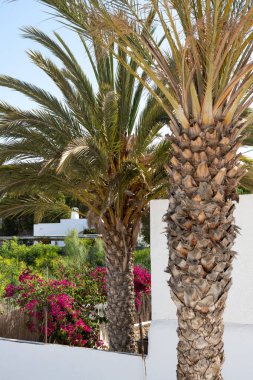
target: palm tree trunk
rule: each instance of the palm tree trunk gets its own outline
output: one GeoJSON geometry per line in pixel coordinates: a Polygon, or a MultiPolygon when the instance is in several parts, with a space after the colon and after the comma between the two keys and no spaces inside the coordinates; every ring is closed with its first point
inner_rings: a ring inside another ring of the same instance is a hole
{"type": "Polygon", "coordinates": [[[121,352],[135,352],[134,324],[135,316],[135,298],[134,287],[133,264],[133,251],[135,244],[132,243],[131,231],[123,235],[113,228],[104,234],[107,274],[107,308],[108,330],[110,350],[121,352]]]}
{"type": "Polygon", "coordinates": [[[241,140],[240,133],[241,127],[239,123],[228,128],[219,121],[215,127],[204,127],[194,124],[185,132],[174,138],[174,156],[171,161],[173,167],[169,170],[173,184],[173,189],[171,193],[168,212],[165,217],[167,222],[168,245],[170,253],[167,271],[171,274],[170,282],[171,294],[176,305],[179,323],[179,331],[177,380],[222,380],[221,370],[224,359],[223,342],[223,313],[231,280],[232,263],[235,253],[232,249],[237,230],[233,218],[234,205],[233,200],[237,199],[236,186],[243,173],[238,162],[237,149],[241,140]]]}

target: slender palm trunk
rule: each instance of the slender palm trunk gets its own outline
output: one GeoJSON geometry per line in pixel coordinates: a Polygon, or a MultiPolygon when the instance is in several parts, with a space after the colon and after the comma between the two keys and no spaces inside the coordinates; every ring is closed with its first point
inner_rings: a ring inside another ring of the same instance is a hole
{"type": "Polygon", "coordinates": [[[235,206],[233,202],[237,197],[235,192],[237,184],[243,173],[238,163],[237,149],[241,140],[240,133],[241,124],[237,124],[227,128],[219,121],[215,127],[202,127],[195,124],[174,139],[174,154],[171,172],[173,187],[170,198],[168,214],[166,214],[168,238],[168,243],[170,254],[167,271],[171,274],[170,283],[172,298],[176,304],[179,324],[179,331],[177,380],[222,380],[221,369],[224,361],[223,338],[223,313],[231,280],[232,263],[235,253],[232,249],[237,229],[234,223],[233,211],[235,206]]]}
{"type": "Polygon", "coordinates": [[[132,241],[132,234],[130,228],[127,233],[122,234],[114,228],[105,232],[104,237],[106,258],[107,276],[107,308],[108,330],[110,350],[121,352],[134,352],[135,350],[134,328],[135,312],[135,301],[133,267],[133,250],[135,245],[132,241]]]}

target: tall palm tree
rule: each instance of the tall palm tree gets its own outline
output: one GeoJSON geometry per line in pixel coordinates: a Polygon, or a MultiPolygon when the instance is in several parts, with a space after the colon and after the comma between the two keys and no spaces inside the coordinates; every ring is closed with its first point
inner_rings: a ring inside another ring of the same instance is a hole
{"type": "MultiPolygon", "coordinates": [[[[244,137],[242,132],[249,124],[252,117],[242,118],[243,113],[253,101],[253,64],[252,60],[253,44],[253,0],[151,0],[147,2],[126,0],[115,0],[111,2],[100,0],[42,0],[88,39],[103,29],[107,36],[102,43],[109,48],[113,42],[118,44],[125,53],[141,67],[150,80],[144,83],[138,72],[133,73],[158,101],[170,118],[174,153],[168,172],[172,182],[167,220],[168,246],[170,251],[168,269],[172,298],[176,304],[179,323],[179,333],[177,379],[222,379],[221,369],[224,359],[223,340],[223,314],[228,292],[232,282],[231,278],[232,264],[235,253],[232,249],[237,230],[234,224],[234,200],[238,199],[236,187],[243,174],[243,170],[238,153],[244,137]],[[159,45],[155,37],[145,25],[150,13],[154,11],[159,31],[163,30],[164,37],[163,44],[159,45]],[[155,93],[152,84],[158,87],[161,92],[155,93]],[[169,65],[174,60],[174,71],[169,65]]],[[[131,73],[131,66],[123,61],[117,51],[114,55],[131,73]]]]}
{"type": "MultiPolygon", "coordinates": [[[[143,97],[143,85],[137,83],[134,75],[139,69],[135,62],[127,57],[125,53],[120,47],[114,46],[112,51],[117,51],[122,61],[130,65],[133,73],[129,73],[122,63],[115,64],[112,53],[103,52],[99,41],[94,39],[89,46],[81,36],[81,39],[86,55],[92,65],[98,87],[97,93],[93,88],[87,76],[69,48],[56,32],[53,40],[37,29],[29,28],[25,30],[25,37],[30,38],[50,50],[61,63],[61,68],[37,51],[32,51],[28,53],[32,61],[51,78],[61,91],[62,100],[38,87],[7,76],[0,76],[0,85],[13,89],[27,96],[37,103],[35,110],[22,110],[4,102],[0,102],[0,162],[0,192],[2,199],[0,210],[2,216],[16,215],[49,209],[56,211],[62,208],[56,198],[57,192],[76,199],[89,208],[89,217],[92,224],[103,237],[105,248],[107,275],[107,309],[110,349],[117,351],[134,351],[134,327],[135,303],[133,281],[133,253],[139,232],[141,216],[151,199],[159,197],[164,194],[168,185],[164,170],[164,164],[167,159],[169,142],[160,136],[161,129],[168,118],[164,112],[152,98],[148,98],[143,110],[139,115],[139,107],[143,97]]],[[[143,75],[144,83],[147,78],[143,75]]]]}

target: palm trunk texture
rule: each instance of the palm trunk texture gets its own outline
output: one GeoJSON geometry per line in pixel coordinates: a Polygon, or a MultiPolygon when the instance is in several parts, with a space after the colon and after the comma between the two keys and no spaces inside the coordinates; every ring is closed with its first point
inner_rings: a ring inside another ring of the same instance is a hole
{"type": "Polygon", "coordinates": [[[131,241],[131,231],[123,235],[115,229],[110,230],[104,236],[106,260],[107,272],[107,313],[108,325],[109,345],[111,351],[126,352],[135,352],[134,324],[135,318],[135,301],[133,267],[133,252],[134,246],[131,241]]]}
{"type": "Polygon", "coordinates": [[[178,324],[178,357],[177,380],[222,380],[221,370],[224,360],[223,337],[223,314],[228,293],[231,283],[232,263],[235,253],[232,249],[236,235],[237,228],[234,224],[233,214],[235,206],[233,201],[237,200],[236,189],[238,183],[243,174],[243,170],[240,166],[237,151],[240,145],[242,138],[240,134],[242,127],[241,122],[226,128],[220,120],[214,127],[205,127],[195,124],[173,138],[174,153],[169,170],[172,180],[172,190],[170,197],[168,212],[165,217],[167,224],[168,245],[170,253],[167,271],[171,275],[169,283],[173,300],[177,306],[178,324]]]}

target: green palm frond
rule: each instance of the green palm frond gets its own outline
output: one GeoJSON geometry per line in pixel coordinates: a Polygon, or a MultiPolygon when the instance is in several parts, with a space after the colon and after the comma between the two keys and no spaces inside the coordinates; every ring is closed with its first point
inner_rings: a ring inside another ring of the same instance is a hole
{"type": "Polygon", "coordinates": [[[37,103],[41,106],[49,109],[53,113],[57,114],[67,119],[69,118],[69,114],[66,108],[56,97],[42,89],[29,83],[22,81],[16,79],[9,76],[0,76],[0,86],[15,90],[25,95],[29,98],[37,103]]]}
{"type": "Polygon", "coordinates": [[[84,94],[87,99],[87,103],[94,107],[95,103],[95,95],[91,84],[78,62],[73,54],[70,49],[58,33],[54,33],[58,43],[47,35],[41,31],[32,27],[28,27],[23,29],[24,34],[22,35],[26,38],[38,42],[42,46],[49,50],[56,57],[63,63],[66,72],[68,72],[70,77],[73,81],[73,84],[78,88],[79,92],[84,94]]]}
{"type": "Polygon", "coordinates": [[[245,130],[244,131],[245,136],[244,143],[245,145],[249,146],[253,146],[253,110],[252,108],[248,108],[246,112],[245,111],[245,116],[248,120],[248,124],[245,130]]]}
{"type": "MultiPolygon", "coordinates": [[[[50,6],[55,13],[68,23],[88,40],[100,35],[104,46],[109,50],[114,42],[120,47],[119,52],[113,52],[114,56],[137,78],[141,79],[138,72],[132,73],[129,61],[122,60],[122,54],[127,54],[146,74],[155,85],[159,88],[161,93],[174,110],[176,118],[184,128],[188,128],[190,118],[196,119],[206,125],[213,124],[214,119],[224,118],[226,125],[238,119],[253,100],[252,96],[253,86],[252,77],[253,65],[252,61],[253,35],[253,5],[252,0],[232,1],[173,0],[161,2],[157,0],[150,0],[144,8],[139,3],[126,0],[117,0],[110,2],[103,0],[43,0],[42,2],[50,6]],[[164,33],[163,43],[160,47],[151,30],[147,21],[153,11],[164,33]],[[170,60],[174,60],[174,71],[169,64],[170,60]],[[180,81],[176,81],[175,72],[180,81]],[[102,36],[101,30],[105,31],[102,36]]],[[[142,84],[154,95],[161,106],[171,115],[170,111],[159,95],[153,93],[148,81],[142,84]]],[[[171,118],[174,123],[176,128],[177,122],[171,118]]]]}
{"type": "Polygon", "coordinates": [[[48,198],[43,195],[38,194],[36,195],[30,195],[18,197],[15,196],[11,197],[12,196],[4,197],[0,202],[0,213],[3,218],[6,218],[14,216],[19,217],[29,214],[37,215],[37,219],[37,221],[35,217],[35,223],[38,223],[45,214],[48,216],[60,217],[65,216],[71,212],[71,208],[67,205],[61,202],[57,199],[52,197],[48,198]],[[41,218],[38,218],[39,214],[41,218]]]}
{"type": "MultiPolygon", "coordinates": [[[[53,52],[55,57],[61,61],[61,68],[55,64],[53,58],[49,59],[38,51],[29,51],[28,53],[33,63],[46,73],[58,87],[62,95],[60,100],[42,89],[16,79],[4,76],[0,76],[0,85],[13,89],[29,97],[37,103],[33,110],[22,110],[4,102],[0,102],[0,137],[2,141],[0,145],[0,194],[1,200],[0,215],[18,215],[35,212],[35,203],[41,206],[42,213],[59,192],[70,198],[74,198],[89,208],[92,213],[106,225],[125,216],[128,222],[139,215],[149,201],[168,186],[163,166],[167,159],[168,142],[160,143],[162,127],[168,122],[168,116],[154,99],[149,98],[139,116],[139,108],[145,97],[143,84],[139,84],[134,75],[142,69],[116,44],[113,48],[132,69],[133,73],[129,73],[124,65],[115,61],[113,52],[99,52],[103,47],[100,42],[94,39],[88,46],[81,36],[86,59],[91,61],[97,81],[98,92],[94,91],[86,75],[69,48],[57,33],[54,40],[35,28],[26,28],[24,32],[26,37],[35,41],[53,52]]],[[[148,79],[146,74],[141,74],[144,82],[148,79]]]]}
{"type": "Polygon", "coordinates": [[[242,161],[246,170],[246,173],[242,179],[240,183],[241,186],[251,192],[253,192],[253,159],[248,158],[246,157],[242,157],[242,161]]]}

